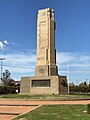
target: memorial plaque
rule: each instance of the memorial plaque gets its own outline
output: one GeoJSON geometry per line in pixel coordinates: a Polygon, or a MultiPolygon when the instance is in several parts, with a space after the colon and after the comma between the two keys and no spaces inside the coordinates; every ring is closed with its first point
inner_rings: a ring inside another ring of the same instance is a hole
{"type": "Polygon", "coordinates": [[[50,80],[32,80],[32,87],[50,87],[51,85],[50,84],[50,80]]]}
{"type": "Polygon", "coordinates": [[[38,71],[40,73],[44,73],[45,71],[45,69],[43,68],[39,68],[38,71]]]}

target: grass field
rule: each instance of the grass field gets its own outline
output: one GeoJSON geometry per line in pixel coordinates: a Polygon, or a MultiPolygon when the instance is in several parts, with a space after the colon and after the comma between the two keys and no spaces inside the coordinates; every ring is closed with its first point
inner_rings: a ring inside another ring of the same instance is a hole
{"type": "Polygon", "coordinates": [[[71,95],[73,94],[63,95],[26,95],[12,94],[3,94],[5,95],[0,95],[0,98],[13,99],[27,99],[25,100],[29,99],[33,99],[46,100],[67,100],[80,99],[90,99],[90,95],[86,94],[81,95],[83,94],[77,94],[71,95]]]}
{"type": "Polygon", "coordinates": [[[23,118],[22,120],[25,118],[27,118],[24,120],[90,120],[90,114],[88,114],[85,112],[83,111],[87,111],[87,106],[85,105],[49,105],[45,106],[41,106],[40,108],[38,108],[35,110],[19,117],[13,120],[21,120],[21,118],[23,118]]]}

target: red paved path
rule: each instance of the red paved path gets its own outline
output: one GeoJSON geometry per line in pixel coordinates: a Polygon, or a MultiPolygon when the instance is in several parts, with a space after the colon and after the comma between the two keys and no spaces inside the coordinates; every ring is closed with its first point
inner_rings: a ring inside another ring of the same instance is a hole
{"type": "Polygon", "coordinates": [[[79,101],[80,100],[76,101],[40,101],[36,100],[38,101],[34,100],[35,101],[31,100],[17,100],[13,99],[15,100],[9,99],[11,100],[5,99],[1,99],[0,102],[0,104],[20,104],[25,105],[23,104],[32,105],[41,105],[54,104],[89,104],[90,102],[90,100],[81,100],[79,101]]]}

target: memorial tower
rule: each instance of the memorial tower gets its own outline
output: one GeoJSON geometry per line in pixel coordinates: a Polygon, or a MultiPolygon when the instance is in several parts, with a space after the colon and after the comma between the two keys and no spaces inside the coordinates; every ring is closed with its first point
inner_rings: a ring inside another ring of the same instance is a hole
{"type": "Polygon", "coordinates": [[[54,10],[49,8],[45,9],[43,9],[38,11],[37,24],[37,42],[36,61],[35,76],[33,77],[22,77],[21,79],[20,94],[54,94],[63,94],[67,93],[67,80],[66,76],[59,76],[58,73],[58,69],[56,65],[56,57],[55,40],[55,25],[54,10]]]}
{"type": "Polygon", "coordinates": [[[42,10],[40,10],[38,11],[37,26],[37,53],[36,68],[36,76],[47,76],[58,75],[58,72],[56,64],[56,57],[55,42],[55,25],[54,14],[54,10],[49,8],[46,9],[42,10]]]}

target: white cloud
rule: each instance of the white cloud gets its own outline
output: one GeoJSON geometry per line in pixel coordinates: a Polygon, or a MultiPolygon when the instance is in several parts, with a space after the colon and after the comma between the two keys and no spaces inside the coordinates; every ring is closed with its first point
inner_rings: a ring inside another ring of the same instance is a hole
{"type": "Polygon", "coordinates": [[[20,45],[16,43],[12,42],[10,42],[7,40],[1,40],[0,43],[0,50],[5,50],[9,49],[13,46],[16,47],[20,47],[20,45]]]}
{"type": "Polygon", "coordinates": [[[90,82],[90,55],[88,55],[85,53],[71,53],[61,52],[63,53],[58,52],[57,55],[57,64],[59,69],[59,73],[60,75],[64,75],[68,77],[70,81],[76,82],[75,81],[75,80],[79,80],[79,82],[84,81],[86,80],[84,79],[88,79],[88,82],[90,82]]]}
{"type": "Polygon", "coordinates": [[[7,45],[10,43],[6,40],[4,40],[3,43],[7,45]]]}
{"type": "Polygon", "coordinates": [[[9,42],[6,40],[2,41],[0,41],[0,50],[4,50],[8,48],[9,42]]]}
{"type": "Polygon", "coordinates": [[[86,63],[90,62],[90,56],[86,55],[81,55],[79,60],[85,63],[86,63]]]}
{"type": "Polygon", "coordinates": [[[16,43],[12,42],[11,45],[18,47],[20,47],[20,45],[16,43]]]}
{"type": "Polygon", "coordinates": [[[0,41],[0,50],[3,50],[5,48],[5,44],[4,46],[3,42],[0,41]]]}
{"type": "Polygon", "coordinates": [[[75,55],[74,55],[70,53],[62,52],[57,52],[56,56],[57,58],[57,64],[62,64],[67,62],[72,61],[76,59],[75,55]]]}
{"type": "Polygon", "coordinates": [[[31,67],[32,68],[35,67],[36,57],[36,55],[32,53],[9,53],[5,55],[1,54],[3,55],[0,55],[0,57],[6,58],[5,62],[4,60],[4,65],[6,65],[6,68],[10,68],[15,74],[15,72],[19,72],[19,73],[32,71],[31,67]]]}
{"type": "Polygon", "coordinates": [[[90,67],[90,55],[86,55],[82,53],[73,53],[61,52],[57,52],[57,64],[60,65],[66,66],[64,65],[69,64],[70,67],[79,67],[77,68],[84,67],[90,67]]]}
{"type": "Polygon", "coordinates": [[[61,54],[60,51],[57,55],[58,60],[57,63],[59,64],[57,64],[59,67],[59,74],[61,75],[65,75],[69,78],[69,82],[70,81],[76,82],[78,80],[79,83],[85,81],[87,78],[89,83],[90,81],[90,55],[88,55],[85,53],[66,53],[62,52],[61,54]]]}
{"type": "Polygon", "coordinates": [[[12,53],[14,54],[10,53],[9,54],[3,55],[2,56],[6,58],[6,63],[10,65],[17,65],[22,66],[20,65],[24,66],[30,63],[34,63],[36,60],[36,56],[35,55],[31,53],[27,54],[23,53],[12,53]]]}
{"type": "Polygon", "coordinates": [[[10,74],[14,76],[11,77],[15,76],[14,80],[15,79],[19,79],[23,76],[27,76],[29,74],[30,75],[35,74],[35,69],[36,55],[31,52],[32,53],[24,53],[21,52],[17,53],[9,53],[5,55],[6,54],[0,54],[0,57],[6,58],[5,62],[4,60],[3,63],[4,67],[3,65],[3,71],[7,69],[12,73],[10,74]],[[20,78],[17,78],[17,74],[19,77],[20,78]]]}

